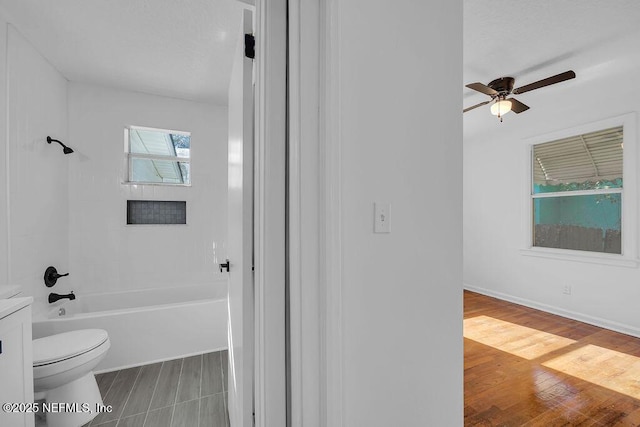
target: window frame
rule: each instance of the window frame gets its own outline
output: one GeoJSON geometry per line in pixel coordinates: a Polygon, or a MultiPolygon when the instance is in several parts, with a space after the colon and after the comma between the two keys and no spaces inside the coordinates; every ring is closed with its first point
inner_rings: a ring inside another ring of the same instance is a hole
{"type": "Polygon", "coordinates": [[[536,136],[525,140],[522,157],[523,161],[522,209],[523,227],[522,246],[520,251],[523,255],[582,262],[634,267],[638,267],[638,217],[637,168],[639,164],[637,156],[636,117],[635,112],[614,117],[553,132],[536,136]],[[538,198],[558,196],[558,193],[545,193],[533,194],[533,165],[532,158],[534,146],[540,144],[578,135],[615,127],[622,126],[623,130],[623,189],[616,189],[577,191],[565,192],[564,196],[575,196],[587,194],[617,193],[621,194],[622,205],[621,218],[621,254],[615,254],[567,249],[549,248],[533,246],[533,233],[534,221],[532,205],[534,199],[538,198]]]}
{"type": "Polygon", "coordinates": [[[130,132],[133,128],[137,130],[163,132],[167,134],[171,134],[187,136],[191,139],[192,134],[188,131],[183,131],[148,127],[133,125],[129,125],[124,127],[124,143],[125,165],[126,176],[123,184],[136,185],[155,185],[166,186],[189,187],[192,185],[192,180],[193,172],[191,168],[192,150],[191,143],[189,149],[189,157],[171,156],[137,153],[131,153],[130,148],[130,132]],[[189,183],[154,182],[140,181],[130,181],[133,174],[133,164],[132,159],[160,160],[171,161],[182,163],[187,163],[189,166],[189,183]]]}

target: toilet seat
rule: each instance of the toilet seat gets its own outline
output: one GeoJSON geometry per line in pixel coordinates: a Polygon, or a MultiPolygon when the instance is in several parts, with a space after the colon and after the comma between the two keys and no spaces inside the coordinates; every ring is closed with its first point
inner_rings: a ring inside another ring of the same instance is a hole
{"type": "Polygon", "coordinates": [[[34,388],[36,392],[53,388],[73,380],[79,373],[92,370],[105,356],[111,344],[106,331],[98,329],[82,330],[58,334],[33,340],[33,352],[34,356],[33,367],[34,388]]]}
{"type": "Polygon", "coordinates": [[[33,340],[33,367],[42,367],[80,356],[93,350],[107,342],[109,338],[106,331],[99,329],[86,329],[62,333],[33,340]]]}

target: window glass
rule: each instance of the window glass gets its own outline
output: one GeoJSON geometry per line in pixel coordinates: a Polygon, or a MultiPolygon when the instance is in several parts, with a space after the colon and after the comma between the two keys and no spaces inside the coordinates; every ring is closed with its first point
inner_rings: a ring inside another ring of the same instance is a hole
{"type": "Polygon", "coordinates": [[[537,198],[533,200],[534,236],[534,246],[621,254],[621,194],[602,194],[537,198]]]}
{"type": "Polygon", "coordinates": [[[182,132],[143,128],[133,126],[128,128],[127,139],[129,170],[128,182],[144,183],[190,185],[190,133],[182,132]]]}
{"type": "Polygon", "coordinates": [[[622,126],[601,131],[585,134],[533,146],[532,166],[533,172],[532,194],[558,192],[619,188],[623,188],[623,135],[622,126]]]}
{"type": "Polygon", "coordinates": [[[181,184],[190,182],[189,170],[190,166],[189,163],[175,161],[154,159],[154,160],[142,158],[131,158],[132,177],[131,182],[164,183],[181,184]]]}
{"type": "Polygon", "coordinates": [[[622,250],[623,154],[623,129],[622,126],[535,145],[532,149],[532,202],[533,224],[532,237],[533,246],[621,254],[622,250]]]}

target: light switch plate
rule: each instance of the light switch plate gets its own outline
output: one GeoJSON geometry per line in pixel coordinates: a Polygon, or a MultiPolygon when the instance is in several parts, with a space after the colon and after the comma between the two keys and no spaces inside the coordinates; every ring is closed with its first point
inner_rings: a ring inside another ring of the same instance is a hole
{"type": "Polygon", "coordinates": [[[374,233],[390,233],[390,203],[374,203],[374,233]]]}

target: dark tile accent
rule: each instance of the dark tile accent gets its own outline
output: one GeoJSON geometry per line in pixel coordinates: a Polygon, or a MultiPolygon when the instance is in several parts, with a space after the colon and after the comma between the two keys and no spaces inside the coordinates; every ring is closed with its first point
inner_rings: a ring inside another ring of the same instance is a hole
{"type": "Polygon", "coordinates": [[[119,371],[114,371],[105,373],[95,375],[98,386],[102,397],[104,397],[113,383],[119,371]]]}
{"type": "Polygon", "coordinates": [[[182,359],[176,359],[178,360],[165,361],[162,366],[155,392],[150,406],[150,410],[156,409],[172,405],[175,403],[177,390],[182,364],[182,359]]]}
{"type": "Polygon", "coordinates": [[[228,368],[229,364],[228,357],[228,352],[229,351],[225,350],[220,352],[223,375],[223,388],[226,392],[228,389],[228,368]]]}
{"type": "Polygon", "coordinates": [[[201,355],[189,357],[184,359],[178,389],[178,393],[176,403],[189,401],[200,397],[200,389],[201,377],[202,359],[201,355]]]}
{"type": "Polygon", "coordinates": [[[199,412],[199,399],[189,401],[177,404],[175,406],[171,427],[193,427],[198,426],[199,412]]]}
{"type": "Polygon", "coordinates": [[[140,366],[119,371],[110,389],[103,400],[105,405],[112,405],[114,411],[100,413],[91,423],[92,426],[97,426],[105,422],[119,419],[124,407],[126,401],[132,389],[136,379],[141,369],[140,366]]]}
{"type": "Polygon", "coordinates": [[[201,388],[201,397],[207,396],[222,392],[223,390],[222,368],[220,351],[219,352],[204,354],[203,357],[202,381],[201,388]]]}
{"type": "Polygon", "coordinates": [[[140,200],[127,200],[127,224],[186,224],[186,201],[162,201],[140,200]]]}
{"type": "Polygon", "coordinates": [[[171,406],[149,411],[144,427],[170,427],[174,408],[174,406],[171,406]]]}
{"type": "Polygon", "coordinates": [[[220,393],[215,395],[204,397],[200,399],[200,427],[228,427],[223,394],[220,393]]]}
{"type": "Polygon", "coordinates": [[[123,412],[121,416],[123,418],[128,416],[147,412],[149,408],[162,366],[162,363],[157,363],[143,366],[137,378],[123,412]]]}
{"type": "Polygon", "coordinates": [[[120,427],[144,427],[145,419],[147,414],[146,412],[124,418],[121,418],[117,426],[120,427]]]}

